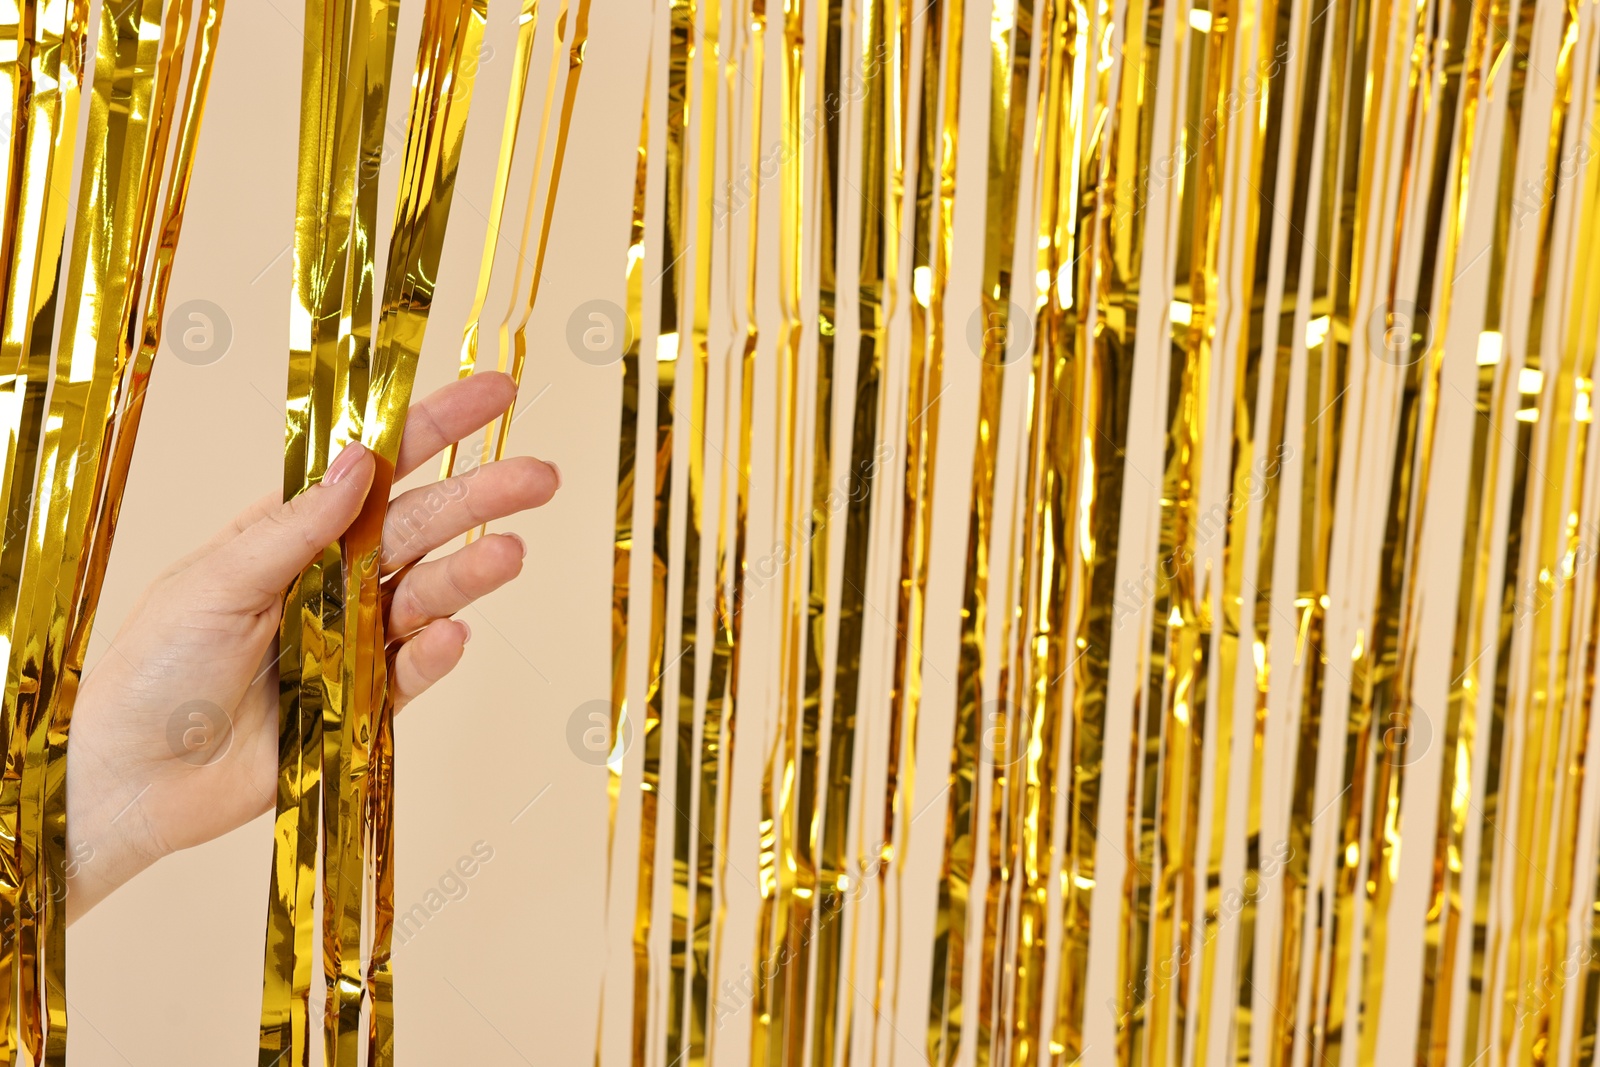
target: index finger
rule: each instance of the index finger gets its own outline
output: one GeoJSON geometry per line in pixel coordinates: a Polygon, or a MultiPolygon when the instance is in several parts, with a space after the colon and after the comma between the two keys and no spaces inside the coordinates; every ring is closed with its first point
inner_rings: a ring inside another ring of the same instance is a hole
{"type": "Polygon", "coordinates": [[[511,407],[517,395],[517,386],[509,375],[498,372],[480,372],[447,384],[410,407],[396,465],[396,478],[402,478],[455,443],[488,424],[511,407]]]}

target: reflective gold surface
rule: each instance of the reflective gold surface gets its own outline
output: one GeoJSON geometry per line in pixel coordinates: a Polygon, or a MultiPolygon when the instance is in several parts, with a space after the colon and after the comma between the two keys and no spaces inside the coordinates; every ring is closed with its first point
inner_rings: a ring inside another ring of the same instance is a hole
{"type": "Polygon", "coordinates": [[[0,921],[3,925],[0,1047],[11,1064],[63,1064],[67,1058],[66,766],[68,733],[154,355],[160,344],[165,304],[222,11],[222,2],[150,1],[90,11],[88,3],[16,3],[0,14],[6,45],[0,65],[8,93],[3,283],[5,302],[0,344],[7,429],[4,481],[10,519],[0,562],[0,622],[9,661],[4,709],[7,755],[0,790],[0,921]]]}
{"type": "Polygon", "coordinates": [[[654,640],[676,630],[684,672],[701,637],[715,641],[709,688],[681,673],[679,710],[646,717],[643,782],[674,789],[673,903],[654,901],[655,832],[642,838],[631,1061],[1037,1063],[1388,1062],[1396,1032],[1421,1062],[1551,1062],[1592,1053],[1598,969],[1563,965],[1594,938],[1589,754],[1596,605],[1585,522],[1592,511],[1592,118],[1596,60],[1595,5],[1286,0],[1282,3],[985,4],[986,95],[962,112],[964,32],[973,4],[787,3],[780,63],[768,94],[765,11],[681,11],[675,32],[719,35],[726,93],[692,68],[705,99],[686,107],[702,161],[640,170],[667,189],[666,241],[705,223],[707,189],[736,190],[745,153],[760,176],[733,207],[737,235],[700,235],[683,254],[729,286],[725,350],[663,325],[656,367],[709,351],[721,414],[700,395],[680,413],[707,442],[657,449],[656,571],[685,582],[681,615],[651,610],[654,640]],[[966,534],[948,527],[941,558],[959,566],[959,614],[928,615],[938,439],[972,432],[966,534]],[[742,968],[721,900],[751,894],[750,1050],[693,1038],[719,1015],[683,986],[742,968]],[[903,919],[911,825],[924,810],[944,814],[942,857],[917,891],[933,899],[932,951],[903,919]],[[744,629],[750,512],[739,501],[766,465],[777,561],[760,575],[765,613],[744,629]],[[951,264],[972,290],[974,366],[956,373],[964,430],[949,428],[951,264]],[[951,742],[920,802],[914,770],[930,668],[951,742]],[[767,738],[755,779],[718,746],[734,722],[767,738]],[[737,796],[759,798],[758,841],[739,842],[726,817],[737,796]],[[958,184],[959,132],[972,120],[988,143],[958,184]],[[708,627],[689,590],[704,585],[737,626],[708,627]],[[948,667],[927,660],[929,626],[960,635],[948,667]],[[892,482],[860,466],[875,446],[896,451],[892,482]],[[664,516],[674,475],[690,479],[681,522],[664,516]],[[715,520],[718,568],[708,583],[695,580],[715,520]],[[1531,69],[1548,81],[1536,116],[1522,106],[1531,69]],[[756,328],[764,292],[784,315],[784,328],[756,328]],[[724,164],[705,154],[707,132],[726,139],[724,164]],[[904,961],[929,968],[925,1003],[904,961]],[[1452,645],[1435,639],[1440,613],[1453,620],[1452,645]],[[1434,853],[1411,860],[1405,830],[1434,853]],[[676,729],[676,759],[653,736],[676,729]],[[1113,780],[1126,803],[1100,803],[1113,780]]]}
{"type": "MultiPolygon", "coordinates": [[[[594,855],[540,875],[592,886],[616,959],[600,959],[595,1064],[1592,1064],[1600,1005],[1600,778],[1590,773],[1599,623],[1600,450],[1591,438],[1600,307],[1600,8],[1590,0],[784,0],[671,0],[626,11],[585,1],[309,0],[302,68],[285,495],[313,485],[350,440],[376,451],[384,499],[430,312],[450,306],[462,375],[495,365],[526,381],[558,380],[559,340],[539,340],[568,297],[573,232],[614,267],[618,366],[604,366],[602,508],[570,519],[575,559],[603,528],[606,770],[593,777],[594,855]],[[472,88],[490,38],[504,45],[506,109],[478,122],[492,158],[467,235],[476,272],[441,266],[472,88]],[[644,99],[590,73],[622,17],[638,20],[644,99]],[[615,216],[587,212],[596,145],[628,141],[615,216]],[[388,131],[394,42],[421,21],[411,100],[388,131]],[[378,226],[383,174],[398,184],[392,230],[378,226]]],[[[6,772],[0,786],[1,1029],[11,1063],[62,1063],[66,1024],[64,916],[50,887],[63,868],[66,734],[152,367],[221,2],[36,0],[4,11],[8,133],[0,410],[11,435],[3,485],[19,530],[0,550],[0,629],[9,644],[6,772]]],[[[375,505],[291,589],[284,618],[279,779],[259,1061],[310,1063],[320,1007],[326,1063],[393,1063],[394,751],[375,505]]],[[[461,475],[508,448],[510,411],[446,466],[461,475]]]]}
{"type": "Polygon", "coordinates": [[[319,837],[321,842],[322,969],[325,977],[324,1063],[393,1063],[393,735],[380,581],[383,520],[443,246],[485,24],[486,0],[425,5],[388,259],[380,281],[376,266],[376,205],[398,6],[385,0],[309,2],[304,55],[284,498],[320,481],[332,454],[357,439],[373,451],[379,467],[367,505],[343,539],[308,568],[289,592],[281,630],[279,787],[263,991],[260,1064],[310,1063],[310,1007],[319,837]]]}

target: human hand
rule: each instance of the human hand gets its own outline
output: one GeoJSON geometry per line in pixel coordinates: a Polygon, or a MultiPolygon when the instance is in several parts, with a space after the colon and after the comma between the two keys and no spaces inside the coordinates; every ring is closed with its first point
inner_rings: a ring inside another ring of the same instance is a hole
{"type": "MultiPolygon", "coordinates": [[[[211,540],[164,572],[145,590],[101,661],[83,680],[74,712],[67,770],[69,922],[161,857],[217,838],[272,808],[276,794],[279,740],[278,632],[285,588],[358,516],[375,474],[373,454],[356,444],[334,457],[321,484],[284,503],[276,492],[263,497],[211,540]]],[[[557,467],[531,457],[516,457],[399,494],[391,503],[382,538],[381,567],[392,593],[386,634],[392,648],[399,643],[390,680],[397,712],[459,663],[471,629],[451,616],[516,576],[527,548],[515,534],[492,534],[401,574],[395,573],[475,526],[547,503],[561,484],[557,467]]],[[[411,407],[398,457],[398,479],[509,409],[517,389],[506,374],[481,374],[450,384],[411,407]]]]}

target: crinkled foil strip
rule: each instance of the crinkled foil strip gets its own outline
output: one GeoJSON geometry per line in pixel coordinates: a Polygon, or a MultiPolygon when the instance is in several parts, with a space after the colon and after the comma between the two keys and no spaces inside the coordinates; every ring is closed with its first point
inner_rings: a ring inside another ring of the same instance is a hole
{"type": "MultiPolygon", "coordinates": [[[[811,1056],[831,1063],[840,1045],[848,1041],[856,1004],[850,972],[856,953],[843,961],[846,905],[867,862],[863,854],[852,863],[848,847],[851,821],[860,826],[860,813],[851,812],[858,776],[858,736],[861,732],[863,650],[869,591],[868,558],[877,476],[885,458],[878,445],[890,412],[885,378],[890,322],[897,312],[904,176],[906,43],[910,5],[896,0],[869,0],[860,11],[861,132],[859,264],[857,273],[858,339],[848,461],[831,491],[846,498],[827,523],[831,526],[843,510],[843,549],[839,600],[835,614],[833,678],[821,681],[830,702],[826,786],[819,791],[817,899],[811,1056]]],[[[812,627],[811,647],[820,661],[822,644],[812,627]]],[[[824,528],[812,534],[819,544],[830,532],[824,528]]],[[[864,839],[858,845],[868,853],[879,851],[864,839]]]]}
{"type": "MultiPolygon", "coordinates": [[[[681,301],[687,299],[692,283],[687,275],[685,222],[688,132],[697,8],[691,0],[671,0],[667,14],[670,26],[666,68],[667,92],[665,119],[663,231],[655,373],[654,477],[650,549],[652,554],[647,655],[649,675],[643,731],[639,855],[633,919],[633,989],[629,1016],[631,1062],[643,1062],[650,1036],[651,934],[654,923],[655,871],[661,783],[661,755],[668,629],[666,615],[670,585],[674,436],[678,360],[682,353],[681,301]]],[[[648,112],[640,142],[639,181],[634,210],[637,257],[642,262],[648,112]]],[[[631,277],[629,319],[634,316],[631,277]]]]}
{"type": "MultiPolygon", "coordinates": [[[[704,823],[714,824],[714,792],[719,763],[721,722],[708,719],[698,698],[698,653],[701,641],[701,573],[707,537],[706,476],[710,358],[708,335],[710,327],[714,252],[716,248],[714,211],[702,200],[693,215],[693,230],[684,229],[694,270],[680,322],[678,357],[692,360],[688,417],[687,470],[680,600],[679,649],[669,667],[677,670],[678,696],[675,715],[675,744],[667,753],[674,768],[671,911],[669,941],[671,971],[665,1028],[667,1062],[679,1062],[685,1055],[685,1015],[691,975],[701,970],[689,957],[691,895],[699,899],[690,863],[699,861],[702,849],[691,849],[691,839],[698,845],[704,823]],[[681,326],[687,325],[687,350],[681,326]]],[[[722,9],[720,0],[703,0],[697,53],[699,90],[695,119],[699,141],[693,161],[694,189],[707,190],[715,188],[721,87],[722,9]]],[[[697,1013],[691,1029],[702,1029],[697,1013]]]]}
{"type": "Polygon", "coordinates": [[[1440,237],[1458,226],[1471,172],[1463,167],[1474,132],[1460,106],[1466,72],[1482,62],[1481,48],[1461,62],[1456,55],[1467,46],[1474,6],[1461,3],[1444,12],[1423,11],[1416,28],[1406,108],[1407,152],[1394,211],[1405,223],[1394,236],[1394,264],[1404,246],[1420,237],[1420,259],[1414,277],[1390,275],[1388,293],[1379,295],[1371,316],[1396,343],[1402,381],[1378,583],[1369,629],[1354,656],[1344,764],[1347,788],[1340,797],[1343,868],[1339,908],[1335,910],[1322,1014],[1327,1056],[1338,1057],[1346,1030],[1344,1017],[1356,908],[1365,909],[1361,957],[1367,969],[1358,1015],[1359,1055],[1370,1060],[1376,1053],[1387,921],[1399,855],[1401,803],[1416,710],[1413,694],[1420,607],[1415,574],[1425,531],[1427,496],[1421,490],[1430,484],[1441,391],[1442,346],[1413,354],[1412,337],[1394,337],[1397,324],[1403,330],[1416,309],[1426,309],[1437,336],[1443,336],[1452,308],[1458,239],[1440,237]],[[1363,817],[1370,821],[1364,904],[1357,895],[1363,817]],[[1429,166],[1412,157],[1412,149],[1431,122],[1435,149],[1429,166]],[[1420,69],[1424,56],[1442,66],[1430,78],[1420,69]]]}
{"type": "Polygon", "coordinates": [[[1130,789],[1138,782],[1137,821],[1129,825],[1135,847],[1124,901],[1129,972],[1124,988],[1127,1054],[1131,1063],[1184,1059],[1190,980],[1190,928],[1195,908],[1201,773],[1210,713],[1209,672],[1212,664],[1210,572],[1198,566],[1201,473],[1212,401],[1212,355],[1219,314],[1215,292],[1221,221],[1218,177],[1225,163],[1229,117],[1225,92],[1238,43],[1231,4],[1220,4],[1179,9],[1184,58],[1173,81],[1180,94],[1173,116],[1182,115],[1181,134],[1169,136],[1169,150],[1179,154],[1163,191],[1177,228],[1171,253],[1170,354],[1166,367],[1166,441],[1157,552],[1148,611],[1150,640],[1142,655],[1147,675],[1138,699],[1144,711],[1135,767],[1130,767],[1130,789]]]}
{"type": "MultiPolygon", "coordinates": [[[[784,318],[779,345],[779,391],[776,401],[779,448],[775,448],[773,522],[778,537],[792,536],[798,528],[801,397],[802,289],[807,259],[803,228],[811,217],[802,185],[805,168],[804,144],[816,134],[815,116],[805,112],[806,26],[807,0],[784,0],[779,109],[781,154],[779,164],[778,299],[784,318]]],[[[776,578],[784,594],[776,608],[779,618],[778,665],[772,682],[776,687],[776,720],[770,733],[760,789],[759,893],[750,1059],[755,1065],[785,1061],[780,1025],[784,1020],[771,962],[782,958],[792,902],[787,880],[792,866],[782,854],[782,838],[792,839],[788,809],[794,785],[795,710],[787,665],[795,658],[800,624],[795,550],[783,553],[776,578]]]]}
{"type": "Polygon", "coordinates": [[[374,267],[376,196],[398,5],[381,0],[350,4],[313,0],[307,5],[285,470],[285,499],[320,480],[332,452],[360,439],[379,460],[372,496],[342,542],[309,567],[288,594],[282,627],[280,771],[263,990],[260,1063],[310,1062],[309,994],[314,955],[317,818],[321,811],[325,999],[324,1062],[361,1063],[362,1014],[367,1013],[366,1063],[393,1063],[392,935],[393,931],[393,710],[387,687],[380,546],[385,510],[443,244],[486,19],[485,1],[425,4],[392,237],[380,297],[374,267]]]}
{"type": "MultiPolygon", "coordinates": [[[[475,290],[461,347],[459,377],[466,378],[476,371],[483,326],[482,318],[489,294],[495,258],[499,249],[512,170],[516,156],[536,33],[539,25],[539,0],[523,0],[517,21],[516,48],[512,63],[512,72],[488,216],[484,246],[475,290]]],[[[442,462],[442,472],[446,477],[456,471],[458,446],[452,442],[442,462]]],[[[503,366],[507,359],[503,342],[500,357],[503,366]]]]}
{"type": "MultiPolygon", "coordinates": [[[[1440,1067],[1447,1062],[1450,1018],[1455,991],[1452,979],[1462,917],[1462,882],[1469,810],[1464,794],[1471,789],[1477,730],[1478,657],[1473,653],[1483,628],[1490,553],[1484,550],[1493,538],[1503,437],[1490,433],[1497,412],[1503,408],[1509,375],[1498,351],[1494,360],[1478,364],[1473,401],[1475,415],[1469,479],[1468,518],[1465,524],[1444,739],[1447,757],[1436,806],[1432,893],[1427,918],[1416,1052],[1419,1063],[1440,1067]]],[[[1475,141],[1480,121],[1480,95],[1490,16],[1498,5],[1479,5],[1474,10],[1463,94],[1462,137],[1475,141]]],[[[1469,148],[1464,150],[1460,181],[1465,184],[1479,165],[1469,148]]]]}
{"type": "MultiPolygon", "coordinates": [[[[552,47],[551,66],[539,133],[534,155],[542,181],[535,181],[530,189],[513,290],[513,303],[500,329],[499,368],[520,383],[526,362],[528,326],[539,296],[572,125],[588,44],[591,0],[576,0],[575,5],[564,1],[557,14],[557,31],[552,47]],[[558,82],[561,86],[560,103],[548,170],[544,170],[545,146],[558,82]],[[529,271],[529,280],[523,284],[523,269],[529,271]],[[518,300],[515,294],[526,291],[526,296],[518,300]]],[[[509,411],[495,424],[485,430],[485,453],[492,451],[493,460],[502,459],[508,442],[513,413],[509,411]]],[[[521,110],[508,107],[507,130],[514,129],[521,110]]],[[[527,26],[533,25],[532,13],[525,10],[523,17],[527,26]]],[[[510,165],[511,155],[505,154],[502,167],[510,165]]],[[[495,240],[498,230],[491,234],[486,246],[495,240]]]]}
{"type": "MultiPolygon", "coordinates": [[[[717,563],[714,585],[715,631],[707,693],[704,730],[709,737],[713,724],[725,718],[718,754],[720,765],[715,783],[709,771],[702,773],[696,867],[697,878],[692,955],[696,965],[692,994],[689,1063],[703,1066],[715,1055],[715,1038],[722,1021],[714,1005],[727,910],[728,844],[733,760],[736,752],[747,573],[757,348],[760,337],[757,306],[759,272],[759,188],[752,188],[743,226],[745,265],[741,304],[734,267],[739,226],[726,226],[724,256],[729,272],[730,337],[724,381],[723,441],[730,445],[737,439],[733,470],[725,470],[719,486],[717,563]],[[728,481],[734,481],[732,557],[728,556],[728,481]],[[714,818],[711,832],[704,826],[714,818]]],[[[748,165],[752,174],[760,172],[765,95],[767,0],[750,0],[746,12],[734,21],[735,42],[727,71],[727,188],[731,190],[739,140],[733,132],[741,118],[750,122],[748,165]]]]}
{"type": "MultiPolygon", "coordinates": [[[[1558,899],[1571,890],[1570,843],[1552,856],[1553,806],[1559,802],[1572,760],[1562,736],[1574,710],[1564,698],[1570,652],[1588,641],[1571,633],[1578,584],[1568,581],[1576,566],[1574,547],[1586,479],[1572,474],[1585,460],[1590,406],[1576,398],[1592,389],[1593,341],[1582,342],[1585,352],[1562,342],[1563,314],[1547,322],[1546,308],[1560,309],[1559,258],[1556,228],[1573,191],[1559,161],[1586,134],[1571,130],[1575,73],[1584,70],[1580,86],[1593,78],[1592,44],[1579,50],[1579,11],[1566,6],[1552,40],[1558,55],[1548,136],[1529,145],[1542,151],[1546,184],[1534,233],[1537,253],[1529,281],[1529,310],[1525,335],[1507,331],[1534,376],[1518,375],[1519,419],[1533,422],[1535,475],[1544,483],[1523,517],[1523,543],[1531,548],[1532,580],[1517,592],[1525,622],[1517,631],[1531,660],[1526,684],[1510,691],[1506,713],[1516,726],[1504,758],[1522,769],[1502,796],[1504,839],[1499,859],[1511,892],[1490,913],[1492,935],[1484,982],[1502,1010],[1484,1013],[1481,1046],[1502,1061],[1542,1062],[1547,1059],[1552,1017],[1559,1042],[1560,1008],[1568,960],[1563,959],[1568,907],[1558,899]],[[1541,949],[1550,957],[1539,968],[1541,949]]],[[[1592,41],[1592,12],[1583,12],[1588,31],[1582,36],[1592,41]]]]}
{"type": "MultiPolygon", "coordinates": [[[[779,850],[775,950],[759,971],[770,976],[773,1011],[757,1024],[771,1033],[767,1063],[792,1063],[806,1055],[814,923],[818,922],[819,854],[826,767],[824,668],[829,644],[828,607],[835,471],[835,388],[838,381],[839,224],[847,164],[842,155],[847,102],[844,91],[853,51],[847,47],[846,10],[854,17],[856,6],[846,0],[816,0],[814,31],[820,65],[813,119],[817,125],[813,222],[815,247],[816,299],[813,367],[807,395],[796,378],[795,398],[809,395],[810,460],[802,447],[798,457],[809,481],[796,471],[797,513],[784,532],[799,542],[789,571],[794,587],[781,669],[784,761],[775,810],[779,850]]],[[[832,768],[831,773],[850,774],[850,768],[832,768]]]]}
{"type": "MultiPolygon", "coordinates": [[[[646,93],[641,115],[629,236],[624,312],[630,336],[621,361],[622,384],[613,546],[611,714],[607,742],[607,836],[605,884],[606,918],[610,923],[613,871],[615,866],[617,813],[622,790],[622,761],[614,755],[628,714],[628,661],[632,581],[631,570],[635,534],[634,515],[640,421],[640,356],[643,343],[643,278],[646,256],[646,215],[648,195],[650,117],[655,51],[653,41],[645,76],[646,93]]],[[[596,1066],[600,1064],[604,1047],[605,991],[603,978],[596,1022],[596,1066]]],[[[656,6],[652,2],[650,26],[654,27],[656,6]]],[[[509,164],[503,151],[502,167],[509,164]]]]}
{"type": "Polygon", "coordinates": [[[905,856],[909,847],[909,804],[915,790],[915,763],[923,685],[923,655],[934,483],[944,376],[945,332],[944,313],[953,240],[954,181],[959,138],[964,4],[932,0],[922,13],[924,21],[916,115],[913,217],[910,226],[911,299],[909,303],[909,335],[898,595],[894,613],[896,642],[893,653],[881,829],[879,838],[877,935],[874,954],[871,1046],[876,1051],[885,1010],[884,985],[889,983],[888,1017],[898,1016],[901,955],[896,951],[892,970],[885,971],[889,939],[890,877],[893,873],[894,944],[903,934],[905,856]]]}
{"type": "MultiPolygon", "coordinates": [[[[1302,242],[1310,305],[1301,311],[1298,298],[1280,320],[1280,339],[1306,348],[1302,408],[1300,507],[1295,607],[1299,614],[1293,679],[1299,690],[1287,831],[1282,848],[1280,943],[1276,980],[1269,983],[1268,1005],[1300,1004],[1304,979],[1319,976],[1327,902],[1320,893],[1308,909],[1314,824],[1321,812],[1315,785],[1323,735],[1323,698],[1339,654],[1327,648],[1331,560],[1339,504],[1350,489],[1339,480],[1353,465],[1345,447],[1352,386],[1349,348],[1360,340],[1351,324],[1350,303],[1360,275],[1354,241],[1367,232],[1356,225],[1377,165],[1371,158],[1370,143],[1390,143],[1377,134],[1382,93],[1364,93],[1375,22],[1382,23],[1382,0],[1372,8],[1336,0],[1320,14],[1313,12],[1312,62],[1305,75],[1312,116],[1301,129],[1312,132],[1313,160],[1320,153],[1321,174],[1308,176],[1313,183],[1305,217],[1309,225],[1291,237],[1302,242]],[[1312,966],[1305,966],[1306,941],[1311,944],[1312,966]]],[[[1298,1011],[1277,1011],[1268,1046],[1268,1061],[1278,1067],[1293,1062],[1301,1039],[1320,1037],[1298,1011]]],[[[1321,1002],[1314,985],[1308,993],[1312,1006],[1321,1002]]]]}
{"type": "Polygon", "coordinates": [[[88,3],[13,4],[0,14],[7,46],[0,68],[6,86],[5,231],[0,263],[4,295],[0,387],[8,414],[3,486],[10,520],[1,556],[0,630],[9,653],[3,722],[7,755],[0,787],[0,1049],[7,1063],[64,1065],[67,1053],[66,950],[68,846],[65,773],[71,718],[163,317],[223,7],[221,1],[148,0],[91,12],[88,3]]]}
{"type": "MultiPolygon", "coordinates": [[[[969,910],[980,819],[980,737],[986,730],[1007,738],[1007,695],[1003,690],[986,703],[984,695],[990,567],[1001,416],[1001,393],[1012,324],[1012,271],[1030,84],[1045,85],[1049,71],[1034,72],[1035,4],[1024,0],[1014,9],[997,7],[990,28],[990,140],[981,290],[982,344],[977,431],[972,474],[972,512],[967,533],[960,658],[956,668],[957,700],[927,1024],[929,1061],[942,1065],[954,1062],[967,1015],[963,1004],[969,910]]],[[[1048,26],[1053,5],[1046,2],[1043,22],[1048,26]]]]}
{"type": "MultiPolygon", "coordinates": [[[[1462,1045],[1473,1055],[1486,1055],[1488,1041],[1483,1001],[1489,940],[1490,889],[1503,843],[1498,832],[1505,767],[1506,711],[1512,666],[1511,642],[1517,631],[1524,517],[1528,514],[1530,479],[1530,456],[1535,423],[1523,416],[1501,434],[1514,436],[1509,515],[1503,541],[1500,591],[1490,602],[1493,634],[1471,644],[1473,662],[1458,680],[1463,689],[1487,690],[1489,727],[1482,799],[1477,804],[1481,825],[1477,853],[1471,946],[1462,1045]],[[1485,677],[1493,680],[1487,688],[1480,683],[1485,677]]],[[[1538,356],[1506,336],[1506,309],[1513,289],[1507,290],[1507,253],[1512,250],[1511,215],[1528,72],[1528,52],[1535,6],[1531,3],[1491,8],[1490,37],[1495,47],[1493,63],[1506,87],[1503,136],[1494,212],[1497,239],[1491,247],[1479,365],[1497,366],[1502,362],[1508,385],[1498,388],[1518,415],[1529,408],[1522,387],[1524,370],[1542,374],[1538,356]]],[[[1444,1031],[1435,1040],[1449,1048],[1451,1016],[1447,1006],[1433,1015],[1435,1027],[1444,1031]]],[[[1503,425],[1507,417],[1500,403],[1486,414],[1503,425]]],[[[1455,977],[1447,955],[1443,974],[1455,977]]],[[[1457,778],[1470,781],[1470,765],[1457,778]]]]}

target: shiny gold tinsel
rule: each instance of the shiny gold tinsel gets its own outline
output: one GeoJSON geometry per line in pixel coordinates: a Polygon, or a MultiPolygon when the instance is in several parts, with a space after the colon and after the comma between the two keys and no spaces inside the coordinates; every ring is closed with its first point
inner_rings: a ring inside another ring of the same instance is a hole
{"type": "Polygon", "coordinates": [[[0,562],[0,636],[8,653],[3,732],[7,747],[0,802],[0,1060],[22,1064],[64,1064],[67,1045],[66,948],[68,847],[65,786],[68,731],[155,354],[160,345],[164,308],[223,9],[223,0],[150,0],[90,9],[88,2],[29,2],[0,7],[0,76],[4,81],[5,234],[0,259],[5,321],[0,331],[0,409],[5,412],[4,492],[9,523],[0,562]]]}
{"type": "Polygon", "coordinates": [[[616,509],[609,820],[612,861],[634,889],[631,989],[607,992],[632,1041],[603,1044],[596,1062],[667,1063],[1592,1063],[1600,1001],[1596,781],[1589,773],[1600,615],[1593,382],[1600,331],[1600,8],[1590,0],[1126,0],[932,0],[716,0],[671,0],[652,47],[628,254],[628,323],[616,509]],[[634,693],[646,695],[638,762],[627,744],[634,693]],[[637,867],[621,863],[623,818],[639,820],[637,867]],[[649,558],[650,597],[630,598],[631,569],[649,558]],[[913,835],[941,853],[908,866],[913,835]],[[736,762],[735,731],[765,744],[736,762]],[[942,563],[946,615],[929,612],[942,563]],[[636,614],[649,653],[627,654],[636,614]],[[760,808],[741,831],[734,797],[760,808]]]}
{"type": "Polygon", "coordinates": [[[374,452],[379,467],[367,505],[342,541],[309,567],[289,592],[282,623],[280,762],[260,1041],[260,1064],[309,1063],[319,809],[321,816],[324,975],[326,979],[324,1063],[356,1065],[360,1057],[363,1004],[368,1018],[365,1063],[393,1063],[393,713],[388,692],[379,554],[384,515],[442,249],[486,18],[486,0],[425,4],[394,224],[380,300],[374,267],[377,185],[398,5],[387,0],[307,0],[284,493],[287,499],[320,479],[338,448],[359,439],[374,452]]]}

